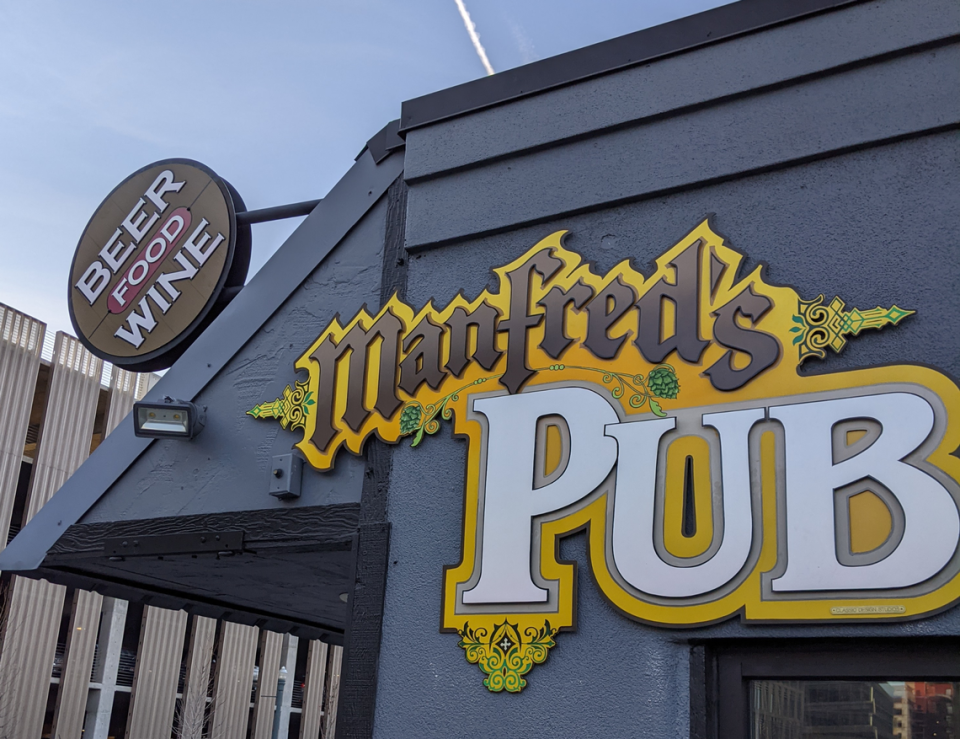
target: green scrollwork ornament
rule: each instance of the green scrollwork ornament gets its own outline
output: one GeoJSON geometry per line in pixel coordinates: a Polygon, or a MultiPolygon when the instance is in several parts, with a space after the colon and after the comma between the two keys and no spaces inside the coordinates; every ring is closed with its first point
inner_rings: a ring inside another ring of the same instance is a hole
{"type": "Polygon", "coordinates": [[[524,677],[535,665],[543,663],[547,658],[550,649],[555,646],[554,636],[558,633],[545,619],[543,627],[529,626],[521,630],[507,620],[490,628],[484,627],[471,628],[467,622],[459,633],[461,640],[458,645],[464,649],[467,661],[478,666],[486,676],[482,684],[491,692],[519,692],[528,684],[524,677]]]}
{"type": "Polygon", "coordinates": [[[281,397],[269,402],[260,403],[246,413],[254,418],[261,419],[267,418],[278,419],[283,428],[291,430],[304,429],[306,420],[316,402],[312,397],[312,392],[307,389],[308,385],[306,381],[297,381],[293,388],[289,385],[286,386],[281,397]]]}

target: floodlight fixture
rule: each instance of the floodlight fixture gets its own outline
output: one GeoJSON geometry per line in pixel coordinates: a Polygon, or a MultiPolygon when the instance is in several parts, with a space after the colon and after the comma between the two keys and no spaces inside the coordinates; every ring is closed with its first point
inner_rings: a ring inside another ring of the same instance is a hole
{"type": "Polygon", "coordinates": [[[192,439],[203,429],[205,422],[205,409],[187,401],[177,400],[168,396],[157,402],[138,402],[134,404],[134,431],[136,436],[147,438],[173,438],[192,439]]]}

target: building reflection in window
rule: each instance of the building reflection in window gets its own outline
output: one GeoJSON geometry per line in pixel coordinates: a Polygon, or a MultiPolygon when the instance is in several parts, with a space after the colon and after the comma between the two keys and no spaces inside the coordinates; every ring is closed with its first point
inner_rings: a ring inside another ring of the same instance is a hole
{"type": "Polygon", "coordinates": [[[884,682],[819,680],[813,681],[785,681],[757,680],[750,683],[751,705],[751,739],[960,739],[960,684],[953,682],[927,682],[893,681],[884,682]]]}

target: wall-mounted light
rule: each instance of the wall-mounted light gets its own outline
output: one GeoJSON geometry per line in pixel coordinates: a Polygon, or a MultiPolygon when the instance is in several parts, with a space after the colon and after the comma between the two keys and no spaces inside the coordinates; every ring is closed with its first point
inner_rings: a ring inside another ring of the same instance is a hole
{"type": "Polygon", "coordinates": [[[152,438],[177,438],[192,439],[203,429],[205,421],[205,409],[197,406],[191,402],[165,397],[161,402],[138,402],[134,404],[134,413],[135,435],[139,437],[152,438]]]}

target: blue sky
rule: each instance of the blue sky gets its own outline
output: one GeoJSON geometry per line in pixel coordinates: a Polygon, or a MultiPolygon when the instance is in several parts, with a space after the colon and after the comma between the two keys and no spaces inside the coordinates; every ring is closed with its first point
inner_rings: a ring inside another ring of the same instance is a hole
{"type": "MultiPolygon", "coordinates": [[[[353,0],[348,3],[284,0],[168,0],[164,2],[7,0],[0,2],[0,301],[46,321],[53,330],[71,330],[66,306],[67,274],[77,241],[98,204],[124,177],[150,162],[169,157],[197,158],[234,184],[250,209],[322,197],[349,167],[367,139],[398,114],[404,100],[483,76],[485,71],[469,39],[454,0],[353,0]]],[[[500,71],[725,4],[722,0],[551,0],[465,0],[494,70],[500,71]]],[[[271,256],[299,221],[254,225],[251,275],[271,256]]]]}

